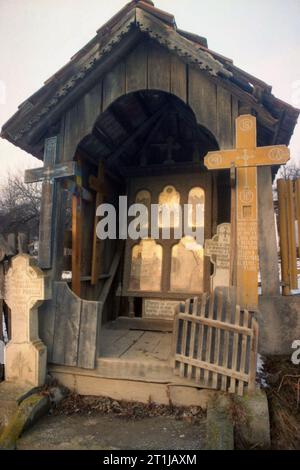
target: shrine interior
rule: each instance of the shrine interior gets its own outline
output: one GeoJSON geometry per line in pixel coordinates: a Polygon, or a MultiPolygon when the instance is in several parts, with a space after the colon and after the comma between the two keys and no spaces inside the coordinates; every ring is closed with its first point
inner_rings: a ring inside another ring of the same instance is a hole
{"type": "MultiPolygon", "coordinates": [[[[119,318],[143,320],[142,328],[153,330],[172,330],[171,316],[164,319],[159,317],[147,323],[147,298],[182,300],[192,295],[198,295],[208,289],[212,265],[203,255],[204,239],[210,237],[217,225],[230,220],[230,189],[229,172],[225,171],[212,175],[204,166],[204,156],[210,151],[219,149],[216,139],[208,130],[198,124],[191,108],[175,96],[164,92],[146,90],[135,92],[117,99],[96,121],[92,133],[83,138],[77,147],[74,158],[82,169],[82,186],[90,190],[91,175],[96,181],[100,166],[104,168],[105,194],[102,202],[113,204],[118,214],[118,198],[122,195],[128,195],[128,206],[135,202],[142,202],[150,209],[150,203],[179,203],[182,207],[189,202],[203,204],[203,236],[202,245],[197,246],[194,252],[186,248],[184,236],[181,241],[174,238],[174,227],[171,227],[171,240],[159,240],[158,244],[153,240],[106,240],[102,242],[99,255],[101,268],[96,284],[91,286],[90,275],[93,253],[93,234],[95,230],[94,216],[96,208],[97,195],[92,202],[83,200],[82,220],[83,230],[80,292],[75,292],[82,298],[89,300],[98,300],[108,276],[115,254],[120,252],[120,268],[103,313],[102,326],[119,318]]],[[[132,335],[132,345],[137,341],[136,334],[145,347],[145,338],[149,333],[140,330],[140,323],[129,323],[129,327],[139,328],[140,333],[127,331],[126,352],[132,335]]],[[[113,328],[100,329],[101,336],[117,335],[116,330],[121,323],[114,323],[113,328]]],[[[71,256],[65,256],[63,272],[71,270],[71,256]]],[[[170,345],[170,336],[162,335],[164,355],[166,344],[170,345]]],[[[101,339],[99,343],[106,356],[111,349],[103,347],[108,342],[101,339]]],[[[150,350],[158,342],[150,340],[149,344],[150,350]]],[[[123,345],[125,332],[120,333],[123,345]]],[[[160,333],[156,333],[159,342],[160,333]]],[[[122,355],[122,348],[117,354],[122,355]]],[[[70,279],[70,286],[74,285],[70,279]]]]}

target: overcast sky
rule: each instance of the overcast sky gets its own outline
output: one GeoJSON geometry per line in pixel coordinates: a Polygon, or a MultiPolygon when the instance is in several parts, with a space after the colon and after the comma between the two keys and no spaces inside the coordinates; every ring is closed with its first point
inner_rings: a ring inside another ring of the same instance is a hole
{"type": "MultiPolygon", "coordinates": [[[[234,60],[236,65],[273,86],[273,92],[277,97],[300,108],[300,0],[211,0],[207,1],[195,0],[155,0],[156,6],[175,15],[178,27],[207,37],[210,48],[234,60]]],[[[96,30],[127,3],[122,0],[0,0],[0,128],[17,109],[18,105],[43,85],[43,82],[69,60],[71,56],[75,53],[95,35],[96,30]]],[[[39,161],[0,138],[0,179],[10,172],[41,165],[39,161]]],[[[300,126],[299,123],[291,142],[292,158],[300,163],[300,126]]]]}

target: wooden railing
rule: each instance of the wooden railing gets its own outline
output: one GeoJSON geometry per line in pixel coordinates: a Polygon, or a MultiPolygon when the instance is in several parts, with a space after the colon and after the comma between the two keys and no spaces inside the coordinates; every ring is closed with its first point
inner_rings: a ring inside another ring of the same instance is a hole
{"type": "Polygon", "coordinates": [[[287,295],[291,294],[291,290],[298,289],[298,276],[297,261],[299,253],[297,253],[296,236],[296,229],[298,233],[298,245],[300,240],[300,179],[290,180],[278,179],[277,183],[278,195],[278,230],[280,242],[281,276],[282,294],[287,295]]]}
{"type": "Polygon", "coordinates": [[[239,306],[229,301],[221,290],[217,289],[210,299],[205,293],[201,300],[197,298],[187,300],[183,311],[179,308],[174,320],[174,362],[175,372],[182,377],[192,380],[201,386],[236,393],[242,396],[246,385],[249,391],[255,389],[258,335],[258,325],[253,315],[246,310],[242,311],[239,306]]]}

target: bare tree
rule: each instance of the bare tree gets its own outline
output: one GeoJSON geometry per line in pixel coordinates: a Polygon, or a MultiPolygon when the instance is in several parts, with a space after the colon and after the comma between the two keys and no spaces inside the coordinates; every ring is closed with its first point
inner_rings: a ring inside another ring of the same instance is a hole
{"type": "Polygon", "coordinates": [[[296,163],[288,162],[287,164],[280,167],[277,174],[276,179],[294,180],[298,178],[300,178],[300,167],[295,164],[296,163]]]}
{"type": "Polygon", "coordinates": [[[300,177],[300,166],[299,166],[293,162],[289,161],[286,165],[282,165],[279,169],[275,178],[273,185],[273,201],[277,201],[278,197],[277,190],[277,180],[280,179],[289,180],[293,180],[293,181],[300,177]]]}
{"type": "Polygon", "coordinates": [[[25,184],[22,174],[9,174],[5,183],[0,188],[0,232],[3,234],[22,232],[27,233],[28,237],[32,238],[38,235],[41,193],[41,186],[39,183],[29,184],[25,184]]]}

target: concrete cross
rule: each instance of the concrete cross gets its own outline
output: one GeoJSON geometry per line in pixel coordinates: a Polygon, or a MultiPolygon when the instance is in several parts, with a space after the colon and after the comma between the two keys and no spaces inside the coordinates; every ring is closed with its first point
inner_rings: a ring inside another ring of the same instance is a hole
{"type": "Polygon", "coordinates": [[[39,338],[38,333],[38,307],[43,300],[50,298],[50,290],[44,274],[35,264],[35,260],[28,255],[23,254],[15,256],[12,260],[11,266],[5,276],[4,291],[4,299],[11,311],[11,339],[6,347],[6,380],[35,386],[39,386],[44,383],[46,371],[47,352],[46,347],[39,338]]]}
{"type": "Polygon", "coordinates": [[[236,120],[236,149],[209,152],[205,158],[205,165],[209,170],[230,169],[234,167],[237,173],[236,202],[236,221],[237,265],[237,300],[242,308],[256,309],[258,304],[258,245],[257,234],[258,228],[257,205],[257,167],[286,164],[290,156],[289,150],[285,145],[257,147],[256,130],[256,118],[251,115],[241,115],[236,120]]]}

